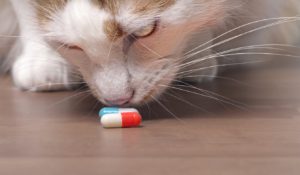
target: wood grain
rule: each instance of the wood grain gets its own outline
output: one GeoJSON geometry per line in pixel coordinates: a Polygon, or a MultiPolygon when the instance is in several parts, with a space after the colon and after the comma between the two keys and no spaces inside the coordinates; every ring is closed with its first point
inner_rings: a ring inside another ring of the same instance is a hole
{"type": "Polygon", "coordinates": [[[51,175],[70,174],[75,175],[90,174],[122,174],[126,175],[143,174],[158,175],[162,174],[247,175],[300,175],[300,66],[281,66],[265,66],[257,67],[246,70],[235,70],[222,76],[239,80],[218,79],[213,83],[209,83],[198,87],[210,90],[246,104],[246,110],[241,107],[233,106],[195,95],[172,91],[168,92],[173,94],[205,109],[210,112],[202,111],[173,97],[166,95],[162,101],[180,120],[176,120],[173,116],[157,104],[152,104],[148,107],[141,109],[145,117],[143,127],[131,129],[104,129],[100,126],[97,111],[101,106],[95,106],[96,101],[90,97],[85,98],[81,96],[69,98],[77,92],[37,93],[29,93],[21,92],[12,86],[10,78],[6,77],[1,78],[0,97],[0,174],[7,175],[13,174],[34,175],[51,175]]]}

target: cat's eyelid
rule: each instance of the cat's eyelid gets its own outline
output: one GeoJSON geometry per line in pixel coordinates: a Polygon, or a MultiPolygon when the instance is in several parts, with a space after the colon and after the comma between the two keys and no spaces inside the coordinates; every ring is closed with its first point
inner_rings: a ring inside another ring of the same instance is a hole
{"type": "Polygon", "coordinates": [[[143,38],[148,37],[155,33],[158,27],[158,21],[154,21],[152,24],[145,27],[133,33],[132,35],[138,38],[143,38]]]}
{"type": "Polygon", "coordinates": [[[79,46],[75,44],[68,44],[66,43],[58,42],[61,46],[62,47],[67,48],[71,50],[77,50],[84,51],[82,50],[84,49],[79,46]]]}
{"type": "Polygon", "coordinates": [[[64,46],[66,47],[73,50],[79,50],[83,51],[84,50],[80,47],[76,45],[68,45],[64,46]]]}

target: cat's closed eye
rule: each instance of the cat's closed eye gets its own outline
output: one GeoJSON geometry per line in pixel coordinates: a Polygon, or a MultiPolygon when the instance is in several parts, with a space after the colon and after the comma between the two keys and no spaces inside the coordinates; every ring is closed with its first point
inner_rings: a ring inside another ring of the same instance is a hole
{"type": "MultiPolygon", "coordinates": [[[[132,35],[137,38],[143,38],[148,37],[155,33],[158,27],[158,22],[156,21],[151,24],[134,32],[132,35]]],[[[61,47],[71,50],[83,51],[84,49],[79,46],[75,44],[71,44],[63,43],[59,42],[61,46],[61,47]]]]}
{"type": "Polygon", "coordinates": [[[141,29],[134,32],[133,34],[135,37],[142,38],[150,36],[155,33],[156,29],[157,31],[158,24],[157,22],[153,22],[153,23],[141,29]]]}
{"type": "Polygon", "coordinates": [[[62,48],[63,47],[67,49],[74,50],[83,51],[83,50],[80,46],[76,45],[68,44],[62,44],[62,48]]]}

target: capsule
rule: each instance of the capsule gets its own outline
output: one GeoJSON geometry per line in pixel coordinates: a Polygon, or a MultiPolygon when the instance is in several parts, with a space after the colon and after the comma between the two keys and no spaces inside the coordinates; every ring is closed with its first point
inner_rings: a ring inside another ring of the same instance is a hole
{"type": "Polygon", "coordinates": [[[100,118],[101,116],[101,124],[102,124],[104,128],[122,128],[137,127],[141,124],[142,120],[142,118],[138,111],[136,109],[132,108],[123,108],[109,107],[105,107],[107,108],[103,108],[99,113],[100,118]]]}
{"type": "Polygon", "coordinates": [[[121,113],[116,113],[106,114],[101,117],[101,123],[104,128],[124,128],[137,127],[141,124],[142,118],[139,113],[135,112],[125,112],[121,113]]]}

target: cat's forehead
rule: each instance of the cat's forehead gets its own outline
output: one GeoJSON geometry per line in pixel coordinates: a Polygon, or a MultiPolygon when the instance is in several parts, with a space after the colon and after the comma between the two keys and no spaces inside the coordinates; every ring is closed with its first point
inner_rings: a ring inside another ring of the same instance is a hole
{"type": "MultiPolygon", "coordinates": [[[[119,13],[121,8],[125,6],[131,6],[132,10],[132,12],[137,13],[146,13],[153,10],[163,10],[169,7],[174,4],[177,0],[83,0],[85,1],[89,1],[93,4],[102,9],[107,11],[109,13],[113,14],[117,14],[119,13]]],[[[47,18],[50,14],[48,13],[54,13],[56,10],[64,8],[68,3],[71,3],[75,1],[81,1],[79,0],[34,0],[35,7],[38,9],[40,17],[43,18],[47,18]]]]}
{"type": "MultiPolygon", "coordinates": [[[[108,39],[113,40],[122,37],[126,32],[124,25],[127,29],[134,28],[143,27],[143,25],[147,24],[147,20],[150,23],[154,16],[170,7],[175,4],[176,0],[35,0],[38,13],[38,17],[40,22],[44,24],[53,20],[53,15],[55,16],[57,12],[66,9],[65,12],[68,13],[78,13],[78,9],[84,13],[92,14],[90,9],[82,7],[87,5],[94,8],[91,8],[92,9],[96,8],[106,14],[101,20],[97,19],[94,23],[103,22],[103,31],[108,39]],[[69,6],[75,7],[70,10],[69,6]]],[[[95,20],[94,17],[98,15],[89,15],[94,18],[88,20],[95,20]]]]}
{"type": "Polygon", "coordinates": [[[133,12],[140,13],[147,12],[156,9],[160,9],[162,10],[169,7],[170,6],[175,3],[175,0],[91,0],[92,2],[93,3],[106,10],[110,12],[111,13],[116,14],[120,11],[118,10],[124,6],[131,5],[133,9],[133,12]]]}

